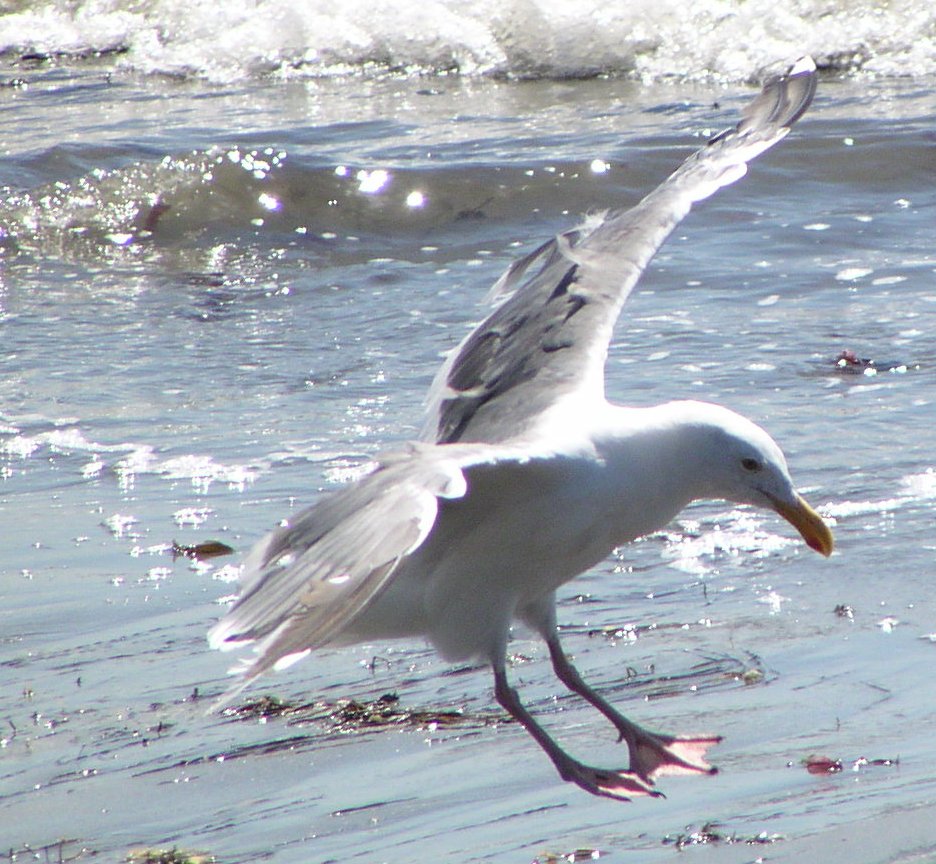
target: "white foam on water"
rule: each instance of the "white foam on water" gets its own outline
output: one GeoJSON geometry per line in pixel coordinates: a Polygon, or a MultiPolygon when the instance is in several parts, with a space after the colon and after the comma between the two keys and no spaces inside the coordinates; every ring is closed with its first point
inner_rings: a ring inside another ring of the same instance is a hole
{"type": "Polygon", "coordinates": [[[149,73],[199,76],[223,82],[257,74],[316,76],[402,72],[501,74],[523,77],[562,77],[629,72],[647,80],[699,78],[739,81],[759,76],[768,67],[811,52],[822,65],[898,76],[936,73],[936,12],[929,0],[894,0],[886,5],[866,0],[831,3],[815,0],[786,4],[757,0],[728,5],[721,0],[639,0],[614,5],[594,0],[479,0],[468,5],[460,0],[347,0],[339,5],[319,0],[260,0],[247,4],[234,0],[217,0],[208,16],[201,5],[182,0],[77,0],[21,0],[0,18],[0,50],[21,53],[88,55],[109,51],[116,67],[149,73]]]}
{"type": "MultiPolygon", "coordinates": [[[[8,462],[34,461],[43,457],[79,457],[85,461],[75,469],[84,480],[98,479],[109,469],[117,478],[119,485],[125,489],[131,487],[138,475],[156,475],[172,481],[187,480],[199,492],[207,492],[212,483],[222,483],[235,490],[242,490],[256,479],[258,471],[257,467],[241,464],[225,464],[208,455],[193,454],[165,457],[159,457],[150,445],[129,443],[106,444],[89,439],[77,424],[66,428],[55,428],[30,433],[15,427],[9,427],[11,434],[7,437],[0,436],[0,457],[8,462]]],[[[182,516],[181,522],[193,522],[195,510],[182,516]]]]}
{"type": "MultiPolygon", "coordinates": [[[[775,533],[768,526],[771,517],[755,510],[739,509],[720,513],[705,522],[680,519],[681,532],[666,532],[666,545],[661,555],[671,568],[702,577],[722,560],[743,554],[747,558],[766,557],[799,542],[795,535],[775,533]]],[[[907,507],[932,502],[936,497],[936,468],[929,467],[920,472],[906,475],[899,480],[894,496],[875,500],[840,500],[819,505],[819,512],[833,528],[841,521],[870,517],[887,518],[907,507]]]]}
{"type": "Polygon", "coordinates": [[[763,558],[796,544],[796,538],[775,533],[765,527],[766,519],[763,514],[751,510],[735,509],[721,513],[704,523],[683,519],[678,521],[683,530],[680,534],[666,533],[667,543],[661,555],[671,568],[702,577],[721,561],[743,555],[747,558],[763,558]]]}
{"type": "Polygon", "coordinates": [[[820,509],[823,516],[833,521],[863,516],[889,514],[911,505],[929,502],[936,498],[936,469],[929,467],[919,472],[906,475],[899,480],[899,487],[893,497],[873,500],[841,500],[825,504],[820,509]]]}

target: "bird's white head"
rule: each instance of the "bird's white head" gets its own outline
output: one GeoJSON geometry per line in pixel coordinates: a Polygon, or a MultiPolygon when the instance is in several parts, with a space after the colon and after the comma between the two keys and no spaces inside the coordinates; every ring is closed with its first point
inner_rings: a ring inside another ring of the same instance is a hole
{"type": "Polygon", "coordinates": [[[793,525],[811,548],[827,556],[833,551],[834,543],[831,531],[822,519],[797,492],[792,481],[783,452],[767,432],[743,416],[721,406],[700,402],[686,401],[660,406],[668,415],[681,442],[680,448],[686,459],[691,462],[698,487],[694,492],[697,498],[720,499],[772,509],[793,525]]]}

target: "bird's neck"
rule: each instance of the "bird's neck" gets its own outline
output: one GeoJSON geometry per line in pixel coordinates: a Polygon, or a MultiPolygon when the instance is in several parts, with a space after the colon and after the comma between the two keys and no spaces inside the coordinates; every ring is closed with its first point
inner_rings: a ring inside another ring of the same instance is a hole
{"type": "Polygon", "coordinates": [[[686,435],[689,414],[694,403],[685,402],[644,408],[624,408],[610,405],[606,424],[593,437],[595,453],[605,466],[615,510],[619,510],[617,524],[630,526],[625,536],[615,537],[615,544],[620,545],[644,534],[663,529],[688,503],[708,495],[704,475],[698,471],[699,453],[693,442],[693,435],[686,435]],[[640,495],[630,495],[628,489],[641,489],[640,495]]]}

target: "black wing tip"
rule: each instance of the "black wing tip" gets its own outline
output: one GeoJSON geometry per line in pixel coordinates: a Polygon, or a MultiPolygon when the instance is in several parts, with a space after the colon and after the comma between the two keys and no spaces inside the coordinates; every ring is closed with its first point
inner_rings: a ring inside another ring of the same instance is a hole
{"type": "Polygon", "coordinates": [[[760,94],[743,113],[742,128],[746,126],[767,127],[778,129],[789,128],[807,111],[816,92],[818,74],[815,62],[811,56],[805,54],[789,66],[786,71],[767,80],[760,94]]]}
{"type": "Polygon", "coordinates": [[[813,100],[817,88],[818,76],[817,66],[813,58],[808,55],[804,55],[794,62],[784,74],[780,76],[779,83],[783,97],[781,100],[785,109],[785,117],[781,125],[789,127],[797,121],[809,107],[813,100]]]}

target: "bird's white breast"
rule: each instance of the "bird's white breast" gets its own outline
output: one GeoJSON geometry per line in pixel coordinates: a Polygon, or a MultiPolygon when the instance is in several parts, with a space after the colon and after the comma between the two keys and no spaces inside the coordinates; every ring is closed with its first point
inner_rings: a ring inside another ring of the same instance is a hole
{"type": "Polygon", "coordinates": [[[350,626],[347,642],[424,634],[447,659],[464,659],[470,656],[488,657],[506,642],[509,626],[516,609],[551,594],[561,585],[605,558],[614,547],[666,524],[673,515],[672,507],[658,509],[628,487],[645,483],[649,467],[620,457],[610,464],[594,452],[477,466],[467,469],[468,493],[463,499],[442,501],[437,521],[424,545],[402,563],[389,586],[350,626]]]}

